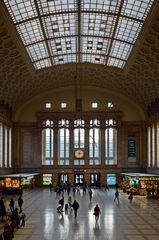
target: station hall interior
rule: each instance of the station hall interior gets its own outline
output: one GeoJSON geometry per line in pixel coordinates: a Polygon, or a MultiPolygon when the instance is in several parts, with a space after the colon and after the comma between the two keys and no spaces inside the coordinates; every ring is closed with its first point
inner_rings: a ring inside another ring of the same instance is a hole
{"type": "MultiPolygon", "coordinates": [[[[24,198],[31,202],[31,192],[33,197],[46,195],[46,201],[43,205],[45,209],[39,215],[45,224],[47,220],[46,216],[51,208],[49,186],[50,182],[54,188],[59,185],[81,186],[85,185],[94,188],[94,205],[98,199],[103,209],[107,209],[105,200],[111,208],[101,218],[101,223],[105,224],[106,218],[117,213],[120,236],[122,240],[131,240],[136,235],[136,240],[157,240],[159,235],[155,221],[159,218],[153,209],[158,210],[159,186],[159,1],[155,0],[30,0],[0,0],[0,191],[4,194],[10,194],[19,195],[24,188],[24,198]],[[131,225],[122,233],[120,222],[120,210],[112,201],[116,182],[120,185],[121,197],[121,213],[131,215],[139,222],[143,221],[144,228],[151,228],[149,232],[137,230],[135,224],[131,225]],[[132,190],[136,198],[133,205],[125,204],[127,209],[123,209],[127,194],[132,190]],[[144,207],[153,215],[152,224],[146,218],[144,207]],[[106,184],[110,186],[110,193],[104,193],[106,184]],[[141,214],[135,216],[138,208],[141,214]],[[142,210],[145,214],[142,219],[142,210]],[[132,226],[132,235],[129,231],[132,226]]],[[[92,239],[103,239],[107,233],[107,239],[118,239],[116,231],[110,226],[109,233],[104,229],[101,235],[91,232],[92,239]]],[[[76,230],[77,236],[73,239],[90,239],[86,237],[79,226],[76,230]]],[[[66,228],[58,232],[54,229],[60,239],[66,239],[65,233],[66,228]]],[[[89,205],[89,201],[81,197],[77,198],[83,206],[89,205]]],[[[30,214],[29,227],[33,221],[37,222],[37,216],[30,214]]],[[[88,209],[87,220],[85,224],[89,226],[88,216],[93,207],[93,203],[88,209]]],[[[28,229],[24,239],[33,239],[28,229]]],[[[28,212],[33,212],[33,207],[26,207],[28,212]]],[[[47,231],[43,230],[41,239],[46,239],[43,235],[47,231]]],[[[47,239],[51,239],[51,227],[49,233],[47,239]]],[[[55,218],[54,214],[49,216],[51,220],[55,218]]],[[[17,234],[15,239],[23,239],[17,234]]],[[[62,227],[70,226],[64,216],[67,223],[62,227]]],[[[52,211],[56,213],[56,205],[52,211]]],[[[75,234],[74,227],[71,234],[75,234]]],[[[70,224],[74,221],[72,217],[70,224]]],[[[82,214],[86,213],[83,209],[82,214]]]]}

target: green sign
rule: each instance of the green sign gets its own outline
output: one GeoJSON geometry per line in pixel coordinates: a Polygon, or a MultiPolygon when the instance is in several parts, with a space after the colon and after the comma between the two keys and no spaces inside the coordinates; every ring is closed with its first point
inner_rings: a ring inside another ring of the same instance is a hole
{"type": "Polygon", "coordinates": [[[136,162],[136,136],[128,136],[128,162],[136,162]]]}

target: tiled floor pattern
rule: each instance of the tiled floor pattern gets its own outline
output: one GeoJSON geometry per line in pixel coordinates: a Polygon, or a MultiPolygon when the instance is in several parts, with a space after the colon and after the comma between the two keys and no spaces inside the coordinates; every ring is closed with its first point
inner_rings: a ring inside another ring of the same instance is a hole
{"type": "MultiPolygon", "coordinates": [[[[48,189],[40,189],[38,190],[24,192],[23,198],[24,200],[24,210],[27,216],[26,225],[24,228],[20,228],[15,234],[15,240],[90,240],[159,240],[159,200],[147,200],[145,197],[135,196],[131,204],[124,193],[120,192],[120,203],[118,204],[114,202],[114,189],[110,189],[108,193],[103,190],[93,190],[93,195],[92,202],[89,201],[88,192],[85,196],[81,190],[80,194],[76,194],[75,199],[79,202],[80,206],[77,219],[75,219],[72,211],[64,212],[62,214],[58,214],[56,210],[58,203],[55,192],[50,193],[48,189]],[[98,223],[96,223],[93,214],[93,209],[98,202],[102,212],[98,223]]],[[[65,201],[67,203],[67,193],[64,193],[65,201]]],[[[18,195],[14,198],[17,199],[18,195]]]]}

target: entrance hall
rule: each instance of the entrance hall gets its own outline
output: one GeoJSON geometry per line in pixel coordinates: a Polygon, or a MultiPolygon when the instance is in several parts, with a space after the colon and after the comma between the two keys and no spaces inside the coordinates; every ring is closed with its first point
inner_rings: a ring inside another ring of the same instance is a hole
{"type": "MultiPolygon", "coordinates": [[[[23,196],[24,202],[24,211],[27,216],[26,225],[24,228],[20,228],[15,234],[15,240],[50,240],[54,239],[65,240],[108,240],[159,240],[159,207],[158,200],[147,200],[146,197],[134,196],[132,204],[128,201],[126,193],[120,192],[119,197],[120,201],[119,205],[114,202],[114,197],[115,189],[111,189],[106,192],[102,189],[93,190],[93,195],[92,202],[89,201],[88,191],[84,196],[81,189],[80,193],[76,193],[75,198],[79,203],[80,207],[78,213],[77,219],[75,220],[73,212],[68,211],[66,214],[65,210],[62,214],[57,213],[56,209],[58,205],[58,199],[54,191],[50,192],[48,188],[24,192],[23,196]],[[99,204],[102,213],[98,223],[95,223],[93,212],[93,210],[96,204],[99,204]]],[[[66,191],[64,197],[66,204],[68,197],[66,191]]],[[[11,197],[7,197],[9,201],[11,197]]],[[[19,197],[16,196],[15,199],[19,197]]]]}

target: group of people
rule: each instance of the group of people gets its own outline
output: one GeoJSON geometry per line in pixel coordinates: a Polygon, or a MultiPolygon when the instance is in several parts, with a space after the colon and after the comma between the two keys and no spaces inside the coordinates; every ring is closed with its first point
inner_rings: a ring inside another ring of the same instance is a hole
{"type": "Polygon", "coordinates": [[[10,240],[14,238],[14,231],[15,227],[17,229],[20,227],[24,227],[25,225],[26,214],[22,211],[23,201],[22,196],[19,196],[18,201],[17,200],[18,207],[15,206],[15,202],[13,198],[11,198],[9,203],[9,207],[6,211],[6,209],[3,198],[1,196],[0,203],[0,210],[1,222],[5,222],[4,227],[4,229],[2,235],[0,235],[0,240],[2,239],[6,240],[10,240]]]}
{"type": "MultiPolygon", "coordinates": [[[[64,210],[65,208],[65,211],[68,211],[68,209],[73,210],[75,218],[77,217],[77,212],[79,208],[79,203],[74,199],[74,201],[72,201],[72,198],[70,194],[71,190],[70,184],[65,190],[67,191],[68,195],[68,204],[67,202],[64,207],[64,188],[63,190],[58,190],[62,188],[58,187],[57,186],[57,190],[55,190],[57,194],[57,197],[60,197],[60,194],[62,194],[62,196],[58,202],[59,206],[57,207],[57,211],[58,213],[62,213],[64,210]]],[[[101,213],[101,210],[98,204],[97,203],[94,209],[93,215],[95,216],[95,221],[97,222],[101,213]]],[[[118,202],[116,203],[119,204],[119,187],[117,182],[115,186],[114,202],[118,202]]],[[[75,187],[75,185],[72,189],[73,197],[74,198],[75,198],[75,194],[77,191],[77,194],[80,190],[80,188],[79,186],[75,187]]],[[[88,193],[90,201],[91,202],[93,194],[91,187],[88,188],[88,193]]],[[[133,192],[130,192],[128,198],[130,202],[131,203],[132,203],[133,197],[133,192]]],[[[86,192],[86,186],[83,186],[81,189],[83,189],[83,196],[86,192]]],[[[109,187],[106,183],[105,190],[105,191],[109,191],[109,187]]]]}
{"type": "MultiPolygon", "coordinates": [[[[76,219],[77,216],[77,212],[79,208],[79,204],[75,199],[73,203],[72,201],[72,197],[70,195],[68,198],[68,203],[65,204],[65,211],[68,211],[68,208],[72,209],[70,210],[74,210],[74,215],[76,219]]],[[[63,211],[64,207],[64,196],[63,194],[61,198],[58,202],[59,206],[57,207],[57,211],[58,213],[62,213],[64,210],[63,211]]]]}
{"type": "MultiPolygon", "coordinates": [[[[69,192],[68,189],[66,189],[68,194],[68,204],[67,202],[64,207],[64,192],[62,190],[60,193],[62,193],[62,197],[60,198],[58,202],[59,206],[57,208],[57,212],[60,213],[64,212],[64,208],[67,212],[69,208],[70,210],[70,211],[74,210],[74,215],[75,219],[77,217],[77,213],[79,208],[79,204],[77,200],[76,199],[72,200],[72,198],[70,194],[70,185],[69,187],[69,192]]],[[[94,209],[95,220],[98,221],[99,217],[99,216],[101,213],[101,211],[98,205],[99,204],[97,204],[94,209]]],[[[77,194],[80,190],[80,188],[79,186],[75,187],[75,185],[72,189],[73,195],[74,198],[75,196],[75,192],[77,192],[77,194]]],[[[93,192],[91,188],[91,186],[88,190],[89,197],[90,201],[92,200],[93,192]]],[[[83,194],[87,193],[86,192],[86,188],[85,186],[81,189],[83,189],[83,194]]],[[[59,187],[57,188],[58,190],[59,191],[59,187]]],[[[56,193],[58,192],[55,189],[56,193]]],[[[59,196],[59,192],[57,195],[58,196],[59,196]]]]}

